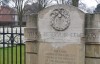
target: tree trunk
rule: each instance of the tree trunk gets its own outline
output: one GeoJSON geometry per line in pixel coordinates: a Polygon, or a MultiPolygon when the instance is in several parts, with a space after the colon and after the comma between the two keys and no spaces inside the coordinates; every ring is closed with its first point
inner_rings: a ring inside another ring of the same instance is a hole
{"type": "Polygon", "coordinates": [[[72,5],[78,7],[78,4],[79,0],[72,0],[72,5]]]}

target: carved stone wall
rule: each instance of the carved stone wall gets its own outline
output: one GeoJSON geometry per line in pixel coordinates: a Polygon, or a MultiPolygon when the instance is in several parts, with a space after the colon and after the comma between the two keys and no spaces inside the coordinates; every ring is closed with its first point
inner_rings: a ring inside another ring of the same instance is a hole
{"type": "Polygon", "coordinates": [[[38,64],[84,64],[85,54],[85,43],[83,39],[84,35],[84,28],[85,18],[85,14],[81,11],[75,7],[71,6],[63,5],[54,5],[56,6],[52,6],[41,11],[38,16],[38,30],[40,34],[39,43],[38,60],[38,64]]]}
{"type": "Polygon", "coordinates": [[[26,64],[37,64],[38,62],[38,48],[39,48],[38,44],[39,46],[38,41],[38,34],[37,21],[37,14],[33,14],[35,15],[31,15],[27,18],[29,18],[27,22],[27,26],[24,30],[24,35],[26,43],[25,42],[26,46],[26,64]]]}
{"type": "Polygon", "coordinates": [[[49,7],[39,12],[38,17],[39,18],[33,18],[35,15],[29,17],[29,19],[27,23],[27,26],[24,31],[25,32],[26,48],[26,64],[84,64],[85,62],[85,42],[83,38],[84,36],[84,28],[85,18],[85,14],[77,8],[73,6],[65,5],[56,5],[49,7]]]}
{"type": "Polygon", "coordinates": [[[100,14],[87,14],[86,17],[86,25],[85,23],[86,26],[85,28],[86,32],[85,30],[86,34],[86,64],[99,64],[100,62],[100,14]]]}

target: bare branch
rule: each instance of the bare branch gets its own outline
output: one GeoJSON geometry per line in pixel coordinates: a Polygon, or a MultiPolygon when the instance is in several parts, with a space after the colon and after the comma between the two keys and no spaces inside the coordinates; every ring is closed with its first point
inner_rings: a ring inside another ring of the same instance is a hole
{"type": "Polygon", "coordinates": [[[94,0],[98,3],[99,3],[98,0],[94,0]]]}
{"type": "Polygon", "coordinates": [[[59,4],[59,1],[58,0],[54,0],[58,3],[56,4],[59,4]]]}
{"type": "Polygon", "coordinates": [[[44,7],[48,6],[52,1],[53,0],[49,1],[51,0],[46,0],[45,4],[44,2],[44,7]]]}

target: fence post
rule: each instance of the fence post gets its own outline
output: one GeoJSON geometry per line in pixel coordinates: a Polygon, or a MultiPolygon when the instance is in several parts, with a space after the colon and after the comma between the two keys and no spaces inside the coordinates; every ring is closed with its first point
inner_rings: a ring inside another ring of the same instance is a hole
{"type": "Polygon", "coordinates": [[[100,21],[99,22],[100,18],[100,14],[87,14],[86,17],[86,31],[85,29],[86,35],[86,55],[85,53],[86,57],[86,64],[99,64],[100,63],[99,59],[100,61],[100,23],[99,25],[100,21]]]}
{"type": "Polygon", "coordinates": [[[24,30],[25,35],[24,33],[26,44],[26,64],[37,64],[37,62],[38,56],[37,58],[38,54],[38,35],[37,22],[37,14],[33,14],[29,16],[28,21],[26,24],[27,26],[24,30]]]}

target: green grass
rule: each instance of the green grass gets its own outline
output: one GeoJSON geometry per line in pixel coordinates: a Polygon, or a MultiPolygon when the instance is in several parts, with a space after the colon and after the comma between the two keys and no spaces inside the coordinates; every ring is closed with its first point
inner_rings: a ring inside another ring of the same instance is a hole
{"type": "MultiPolygon", "coordinates": [[[[5,64],[11,64],[12,64],[12,63],[12,61],[14,61],[13,62],[13,64],[15,64],[17,64],[15,63],[20,64],[20,46],[18,44],[16,49],[16,46],[12,47],[8,47],[3,49],[4,48],[0,48],[0,64],[4,64],[3,61],[3,55],[6,56],[4,58],[5,58],[4,62],[5,60],[5,64]],[[3,50],[6,50],[4,52],[6,53],[3,54],[3,51],[3,50]],[[14,60],[12,60],[12,57],[13,55],[13,59],[14,60]],[[16,51],[17,48],[17,53],[16,51]],[[16,60],[17,57],[17,62],[16,60]],[[14,49],[12,49],[12,48],[13,48],[14,49]],[[12,51],[13,50],[13,53],[12,51]],[[17,55],[17,56],[16,57],[16,55],[17,55]]],[[[21,53],[22,60],[22,64],[26,64],[24,63],[25,61],[24,62],[25,59],[25,47],[26,46],[22,45],[22,52],[21,50],[22,54],[21,53]]]]}

